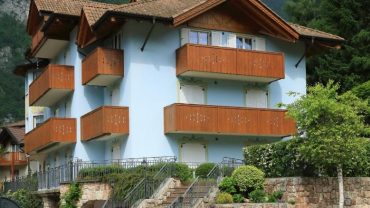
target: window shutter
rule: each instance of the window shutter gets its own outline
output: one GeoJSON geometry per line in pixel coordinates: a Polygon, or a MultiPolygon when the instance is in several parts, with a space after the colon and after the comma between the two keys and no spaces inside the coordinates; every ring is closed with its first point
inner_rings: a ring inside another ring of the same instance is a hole
{"type": "Polygon", "coordinates": [[[189,31],[191,31],[187,28],[182,28],[180,34],[180,40],[181,46],[186,45],[184,44],[189,43],[189,31]]]}
{"type": "Polygon", "coordinates": [[[228,35],[227,43],[228,47],[235,48],[236,48],[236,34],[230,33],[228,35]]]}
{"type": "Polygon", "coordinates": [[[214,46],[222,46],[222,32],[220,32],[212,31],[211,34],[211,44],[214,46]]]}
{"type": "Polygon", "coordinates": [[[266,45],[265,40],[264,38],[256,37],[253,39],[253,43],[252,46],[253,50],[264,51],[266,50],[266,45]]]}

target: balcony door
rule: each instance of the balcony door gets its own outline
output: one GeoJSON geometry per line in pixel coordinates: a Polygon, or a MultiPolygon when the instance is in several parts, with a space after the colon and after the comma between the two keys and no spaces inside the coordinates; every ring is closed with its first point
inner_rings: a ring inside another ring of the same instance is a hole
{"type": "Polygon", "coordinates": [[[207,151],[206,145],[199,143],[182,143],[180,147],[181,162],[190,163],[194,162],[197,163],[203,163],[207,161],[207,157],[206,156],[207,154],[206,149],[207,151]]]}
{"type": "Polygon", "coordinates": [[[268,94],[267,90],[255,88],[251,88],[246,90],[246,105],[247,107],[262,108],[267,108],[268,106],[268,94]]]}
{"type": "Polygon", "coordinates": [[[111,152],[111,156],[112,160],[117,160],[121,159],[121,143],[118,141],[113,141],[112,146],[111,152]]]}
{"type": "Polygon", "coordinates": [[[205,89],[204,87],[197,85],[191,85],[181,84],[179,93],[179,97],[180,103],[199,104],[205,104],[206,99],[205,89]]]}

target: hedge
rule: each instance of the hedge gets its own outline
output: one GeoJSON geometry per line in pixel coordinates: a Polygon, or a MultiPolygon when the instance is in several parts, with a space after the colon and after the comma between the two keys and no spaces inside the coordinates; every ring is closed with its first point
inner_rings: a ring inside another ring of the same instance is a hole
{"type": "MultiPolygon", "coordinates": [[[[292,140],[270,144],[249,146],[244,149],[244,156],[247,165],[252,165],[264,171],[267,177],[291,177],[298,176],[307,177],[330,176],[336,176],[336,167],[326,167],[325,169],[321,167],[317,167],[302,158],[299,152],[299,147],[304,144],[304,139],[292,139],[292,140]]],[[[363,156],[359,155],[354,155],[352,160],[344,167],[344,175],[347,177],[353,177],[370,176],[370,143],[367,144],[367,155],[363,156]]]]}

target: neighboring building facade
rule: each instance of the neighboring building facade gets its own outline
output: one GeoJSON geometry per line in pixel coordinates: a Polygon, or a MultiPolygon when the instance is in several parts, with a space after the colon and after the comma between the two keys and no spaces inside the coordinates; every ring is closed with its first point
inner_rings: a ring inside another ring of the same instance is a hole
{"type": "Polygon", "coordinates": [[[23,121],[15,123],[6,125],[0,128],[0,143],[1,147],[0,158],[0,177],[1,181],[13,179],[17,177],[27,175],[28,166],[27,165],[27,159],[23,149],[24,143],[25,125],[23,121]]]}
{"type": "Polygon", "coordinates": [[[294,121],[285,117],[286,110],[278,108],[279,103],[291,104],[296,98],[289,96],[289,92],[306,93],[306,55],[326,47],[336,47],[344,40],[337,36],[285,22],[258,0],[188,0],[167,0],[139,1],[121,5],[104,4],[83,0],[31,0],[27,31],[32,37],[32,45],[27,57],[35,59],[35,63],[18,67],[15,72],[25,77],[26,105],[26,125],[25,148],[32,161],[37,161],[39,171],[58,166],[73,158],[86,161],[158,156],[177,156],[181,162],[219,162],[224,157],[242,158],[244,146],[255,143],[278,141],[294,134],[296,130],[294,121]]]}

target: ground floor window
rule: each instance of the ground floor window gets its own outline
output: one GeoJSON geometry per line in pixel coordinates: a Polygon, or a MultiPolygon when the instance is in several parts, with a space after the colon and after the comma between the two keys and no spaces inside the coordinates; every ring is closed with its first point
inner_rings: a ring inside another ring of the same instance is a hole
{"type": "Polygon", "coordinates": [[[185,162],[190,163],[194,162],[197,163],[202,163],[207,162],[207,147],[205,144],[199,143],[192,143],[188,142],[190,143],[182,143],[180,146],[180,154],[181,162],[185,162]]]}

